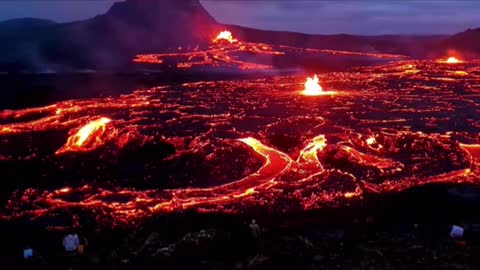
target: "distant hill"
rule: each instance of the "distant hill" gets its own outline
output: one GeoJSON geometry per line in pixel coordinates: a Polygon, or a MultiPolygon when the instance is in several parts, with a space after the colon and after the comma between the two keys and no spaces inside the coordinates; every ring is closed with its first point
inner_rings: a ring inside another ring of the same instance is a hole
{"type": "Polygon", "coordinates": [[[14,19],[0,22],[0,35],[11,34],[19,34],[20,32],[27,31],[37,30],[47,26],[51,26],[57,23],[49,20],[30,18],[22,18],[20,19],[14,19]]]}
{"type": "Polygon", "coordinates": [[[480,53],[480,28],[475,29],[467,29],[469,30],[454,35],[445,39],[441,45],[448,48],[460,51],[472,52],[476,53],[480,53]]]}
{"type": "Polygon", "coordinates": [[[478,30],[472,30],[449,37],[443,36],[370,36],[338,35],[314,35],[277,31],[267,31],[237,26],[220,24],[206,11],[198,0],[128,0],[114,4],[105,14],[90,19],[76,22],[58,24],[50,21],[34,19],[22,19],[0,22],[0,70],[5,69],[18,68],[34,70],[46,70],[67,71],[73,69],[122,69],[128,66],[135,54],[161,52],[171,48],[192,45],[206,45],[219,30],[230,29],[240,40],[316,48],[402,54],[420,57],[430,54],[432,49],[444,53],[450,46],[480,54],[479,41],[480,35],[478,30]]]}
{"type": "Polygon", "coordinates": [[[353,51],[378,53],[401,54],[418,57],[424,56],[430,44],[441,41],[448,36],[418,36],[396,35],[368,36],[361,36],[344,34],[328,35],[312,35],[292,32],[274,31],[262,30],[231,25],[226,27],[231,30],[242,40],[247,40],[253,42],[263,42],[267,43],[288,45],[298,47],[303,47],[323,49],[346,50],[353,51]]]}
{"type": "MultiPolygon", "coordinates": [[[[163,50],[167,48],[190,44],[204,43],[211,39],[211,35],[218,30],[218,24],[201,5],[198,0],[128,0],[113,5],[107,13],[88,20],[70,23],[54,24],[38,29],[34,32],[24,31],[26,34],[11,36],[8,43],[0,45],[0,51],[8,57],[0,57],[5,66],[9,62],[19,62],[23,66],[30,66],[37,69],[44,69],[65,70],[71,68],[115,68],[124,65],[132,59],[135,54],[146,51],[163,50]]],[[[33,29],[39,22],[27,20],[0,23],[0,33],[12,33],[8,29],[21,28],[28,29],[27,25],[33,29]]]]}

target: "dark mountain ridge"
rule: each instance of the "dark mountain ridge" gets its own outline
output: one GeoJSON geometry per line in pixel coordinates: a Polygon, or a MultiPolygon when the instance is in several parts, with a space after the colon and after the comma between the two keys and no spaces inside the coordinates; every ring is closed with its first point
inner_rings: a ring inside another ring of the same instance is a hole
{"type": "Polygon", "coordinates": [[[434,54],[442,55],[450,48],[458,49],[480,54],[479,44],[480,30],[470,30],[450,37],[438,36],[397,36],[393,35],[373,36],[359,36],[342,34],[336,35],[312,35],[289,32],[260,30],[238,26],[220,24],[204,9],[199,0],[128,0],[114,4],[106,13],[87,20],[58,24],[50,21],[34,19],[11,20],[0,23],[0,39],[4,41],[0,46],[0,70],[10,69],[11,67],[32,70],[47,70],[64,71],[82,69],[98,69],[119,70],[127,68],[135,54],[160,52],[180,46],[207,45],[219,30],[228,29],[238,38],[247,41],[315,48],[402,54],[418,57],[434,54]]]}
{"type": "Polygon", "coordinates": [[[454,35],[446,39],[444,42],[444,46],[454,50],[471,52],[480,53],[480,27],[475,29],[469,29],[463,32],[454,35]]]}
{"type": "MultiPolygon", "coordinates": [[[[47,27],[9,38],[6,43],[0,45],[0,49],[7,57],[0,61],[5,64],[15,62],[27,67],[38,69],[68,70],[70,68],[115,68],[123,66],[131,60],[134,55],[145,51],[162,50],[174,46],[207,42],[207,35],[216,31],[218,25],[214,18],[210,16],[197,0],[186,0],[182,1],[170,0],[128,0],[123,2],[115,3],[107,13],[82,21],[60,24],[53,24],[47,27]]],[[[4,40],[10,34],[0,30],[0,39],[4,40]]],[[[19,19],[18,24],[29,23],[19,19]]]]}

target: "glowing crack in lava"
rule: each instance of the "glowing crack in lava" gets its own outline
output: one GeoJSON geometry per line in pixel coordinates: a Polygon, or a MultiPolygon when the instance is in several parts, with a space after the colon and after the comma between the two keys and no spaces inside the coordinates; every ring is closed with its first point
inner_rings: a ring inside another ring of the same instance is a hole
{"type": "Polygon", "coordinates": [[[233,38],[232,33],[229,31],[225,30],[225,31],[220,32],[214,40],[214,42],[227,41],[230,43],[238,42],[237,41],[237,40],[233,38]]]}
{"type": "Polygon", "coordinates": [[[323,89],[319,83],[319,79],[317,75],[316,74],[312,77],[308,77],[304,85],[305,88],[301,93],[306,96],[312,96],[331,95],[335,93],[336,92],[330,91],[323,91],[323,89]]]}
{"type": "Polygon", "coordinates": [[[303,76],[294,75],[242,80],[202,81],[139,90],[115,97],[63,101],[42,107],[0,111],[0,170],[9,184],[2,187],[7,197],[0,213],[1,219],[38,221],[42,224],[51,219],[66,220],[74,213],[82,213],[82,219],[108,225],[134,224],[155,214],[187,209],[205,212],[240,213],[259,210],[279,213],[349,205],[352,200],[361,200],[371,194],[387,194],[416,186],[439,182],[453,184],[466,183],[479,184],[480,140],[480,114],[470,113],[480,110],[480,62],[468,61],[462,66],[465,76],[454,75],[459,66],[441,64],[435,61],[408,60],[358,68],[347,72],[330,72],[321,75],[322,81],[335,89],[347,89],[356,95],[337,95],[327,100],[312,100],[298,95],[299,82],[304,80],[303,76]],[[404,74],[405,66],[419,69],[418,73],[404,74]]]}
{"type": "Polygon", "coordinates": [[[106,130],[106,125],[111,122],[111,119],[104,117],[102,117],[91,121],[82,127],[73,135],[69,137],[65,145],[55,153],[58,154],[62,154],[67,152],[90,151],[96,148],[104,143],[104,140],[102,138],[106,130]]]}

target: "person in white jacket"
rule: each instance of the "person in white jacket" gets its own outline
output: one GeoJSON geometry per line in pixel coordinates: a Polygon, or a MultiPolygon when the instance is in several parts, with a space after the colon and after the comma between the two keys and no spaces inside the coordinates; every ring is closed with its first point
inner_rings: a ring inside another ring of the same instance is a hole
{"type": "Polygon", "coordinates": [[[66,235],[63,240],[63,244],[64,248],[67,253],[76,253],[79,245],[79,239],[78,235],[74,233],[69,233],[71,234],[66,235]]]}

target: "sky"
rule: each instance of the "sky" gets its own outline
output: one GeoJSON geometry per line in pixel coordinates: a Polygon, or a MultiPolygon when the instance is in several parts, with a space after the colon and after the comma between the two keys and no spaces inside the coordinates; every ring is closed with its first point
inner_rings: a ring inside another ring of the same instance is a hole
{"type": "MultiPolygon", "coordinates": [[[[373,35],[378,34],[451,34],[480,26],[480,1],[474,0],[307,0],[201,0],[204,6],[219,22],[272,30],[280,30],[300,32],[315,34],[331,34],[340,33],[373,35]]],[[[85,19],[106,12],[111,5],[118,0],[0,0],[0,20],[24,17],[32,17],[50,19],[59,22],[65,22],[85,19]]]]}

